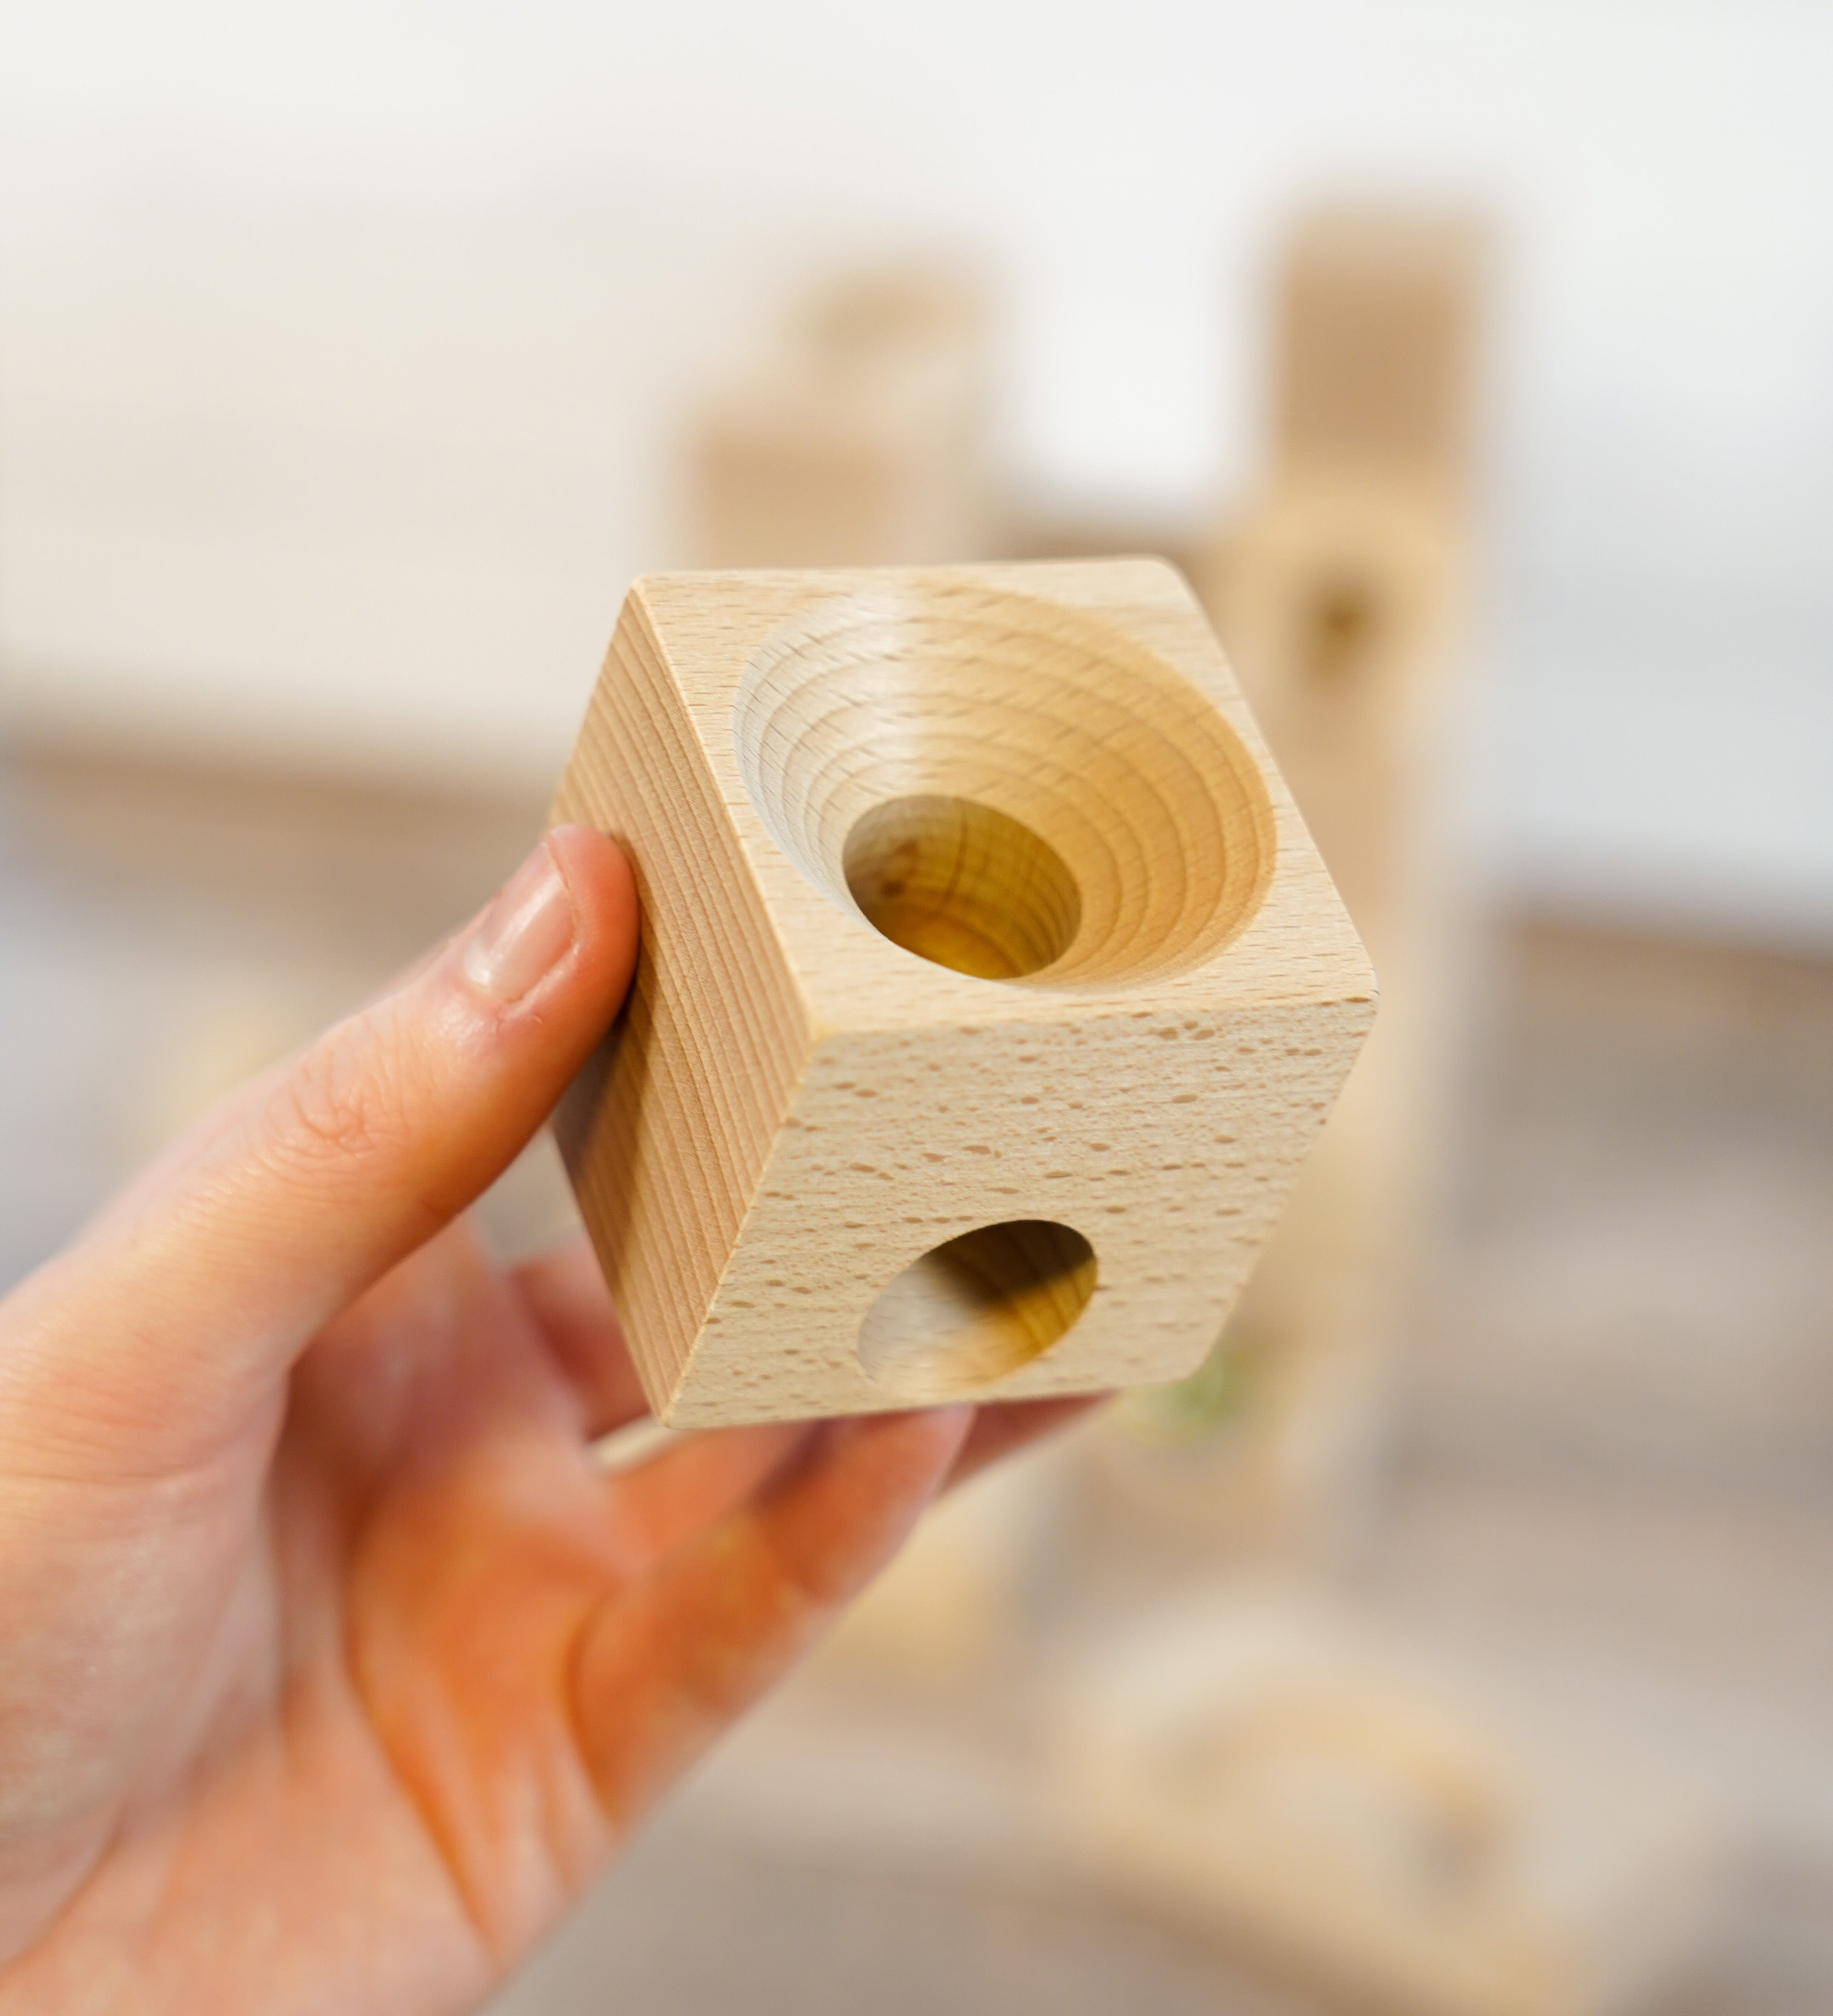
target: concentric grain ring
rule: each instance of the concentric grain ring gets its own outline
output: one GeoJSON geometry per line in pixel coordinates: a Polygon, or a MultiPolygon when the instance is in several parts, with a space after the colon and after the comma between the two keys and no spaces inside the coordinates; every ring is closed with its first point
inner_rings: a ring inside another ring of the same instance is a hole
{"type": "Polygon", "coordinates": [[[773,633],[751,659],[735,702],[734,737],[740,772],[772,838],[821,891],[912,951],[984,978],[1056,988],[1107,987],[1169,975],[1212,958],[1254,913],[1273,872],[1273,823],[1264,785],[1247,751],[1207,697],[1164,660],[1088,614],[1028,597],[942,581],[833,596],[773,633]]]}

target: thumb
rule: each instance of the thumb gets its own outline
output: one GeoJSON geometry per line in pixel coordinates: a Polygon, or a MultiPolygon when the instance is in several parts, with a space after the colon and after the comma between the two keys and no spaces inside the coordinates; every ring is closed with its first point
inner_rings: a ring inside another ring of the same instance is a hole
{"type": "Polygon", "coordinates": [[[265,1404],[309,1338],[380,1276],[474,1200],[526,1143],[606,1028],[625,993],[636,952],[637,898],[629,866],[613,842],[591,829],[564,826],[546,837],[481,917],[386,995],[335,1028],[229,1114],[205,1125],[152,1186],[0,1305],[13,1394],[44,1380],[67,1421],[73,1408],[95,1429],[118,1424],[146,1458],[183,1460],[265,1404]]]}

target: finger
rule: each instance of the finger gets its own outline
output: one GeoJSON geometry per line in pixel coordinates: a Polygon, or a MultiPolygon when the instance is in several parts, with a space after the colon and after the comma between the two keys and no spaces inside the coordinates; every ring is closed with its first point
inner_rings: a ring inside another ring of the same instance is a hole
{"type": "Polygon", "coordinates": [[[583,1438],[582,1408],[571,1384],[559,1376],[539,1330],[469,1215],[460,1217],[392,1269],[349,1309],[320,1332],[295,1364],[289,1384],[287,1435],[353,1505],[404,1464],[421,1473],[446,1469],[473,1447],[524,1445],[531,1434],[543,1439],[556,1466],[578,1455],[583,1438]]]}
{"type": "MultiPolygon", "coordinates": [[[[211,1147],[227,1136],[263,1104],[285,1081],[308,1046],[301,1045],[224,1093],[193,1125],[160,1150],[80,1228],[79,1243],[85,1243],[133,1221],[152,1200],[172,1186],[211,1147]]],[[[409,986],[441,957],[447,947],[442,944],[424,952],[362,1005],[367,1007],[409,986]]]]}
{"type": "Polygon", "coordinates": [[[760,1488],[771,1474],[790,1463],[819,1431],[811,1423],[759,1424],[690,1433],[636,1469],[607,1479],[606,1487],[625,1572],[632,1576],[649,1573],[658,1562],[696,1533],[728,1515],[760,1488]]]}
{"type": "Polygon", "coordinates": [[[973,1410],[953,1408],[825,1424],[809,1433],[799,1456],[748,1503],[686,1542],[646,1580],[604,1602],[589,1618],[580,1643],[574,1684],[582,1746],[607,1812],[621,1831],[803,1652],[897,1550],[959,1453],[973,1410]]]}
{"type": "Polygon", "coordinates": [[[622,999],[635,957],[637,903],[628,863],[604,836],[576,826],[549,833],[478,922],[398,988],[329,1032],[227,1126],[210,1132],[135,1212],[112,1222],[27,1284],[13,1309],[20,1352],[10,1369],[28,1382],[47,1381],[95,1432],[128,1431],[171,1455],[241,1427],[251,1405],[266,1404],[301,1347],[322,1325],[474,1198],[520,1150],[589,1053],[622,999]]]}
{"type": "Polygon", "coordinates": [[[601,1437],[645,1415],[646,1403],[599,1265],[587,1239],[581,1235],[514,1268],[510,1277],[557,1363],[579,1395],[589,1438],[601,1437]]]}
{"type": "Polygon", "coordinates": [[[982,1405],[944,1487],[950,1489],[992,1464],[1043,1438],[1062,1430],[1106,1405],[1111,1395],[1097,1395],[982,1405]]]}

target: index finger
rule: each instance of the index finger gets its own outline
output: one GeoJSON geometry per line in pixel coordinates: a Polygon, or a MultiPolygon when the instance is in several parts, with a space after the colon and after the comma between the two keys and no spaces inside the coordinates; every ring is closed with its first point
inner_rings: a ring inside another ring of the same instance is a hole
{"type": "Polygon", "coordinates": [[[635,956],[636,902],[628,866],[609,839],[574,826],[549,835],[474,928],[397,988],[331,1031],[180,1156],[160,1186],[24,1283],[6,1307],[15,1431],[29,1435],[49,1415],[65,1436],[113,1445],[127,1435],[143,1461],[190,1461],[267,1402],[299,1352],[323,1324],[475,1197],[523,1146],[583,1062],[621,999],[635,956]]]}

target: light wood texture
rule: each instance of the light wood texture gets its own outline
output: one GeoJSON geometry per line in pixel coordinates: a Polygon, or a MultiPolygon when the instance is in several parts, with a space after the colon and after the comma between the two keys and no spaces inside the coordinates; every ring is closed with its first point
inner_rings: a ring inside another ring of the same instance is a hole
{"type": "Polygon", "coordinates": [[[1401,208],[1338,207],[1314,211],[1300,221],[1288,243],[1279,283],[1275,462],[1282,469],[1351,472],[1457,487],[1465,480],[1471,458],[1472,398],[1485,251],[1482,230],[1469,216],[1401,208]]]}
{"type": "Polygon", "coordinates": [[[1615,1733],[1527,1706],[1496,1676],[1381,1629],[1327,1598],[1294,1586],[1199,1587],[1129,1633],[1124,1648],[1084,1669],[1066,1692],[1055,1753],[1064,1830],[1088,1868],[1124,1892],[1333,1986],[1358,2007],[1406,2010],[1421,2016],[1608,2016],[1640,2006],[1697,1963],[1723,1903],[1724,1838],[1708,1801],[1668,1763],[1630,1753],[1615,1733]]]}
{"type": "Polygon", "coordinates": [[[916,268],[837,275],[805,297],[779,330],[705,404],[691,443],[694,553],[699,565],[713,568],[917,563],[979,558],[989,545],[989,501],[984,460],[989,372],[987,311],[977,286],[960,273],[916,268]]]}
{"type": "MultiPolygon", "coordinates": [[[[1235,1321],[1241,1335],[1354,1353],[1385,1350],[1409,1287],[1425,1229],[1464,988],[1460,874],[1449,788],[1461,715],[1459,652],[1467,564],[1462,520],[1441,498],[1401,481],[1291,478],[1270,493],[1244,533],[1220,625],[1258,717],[1352,916],[1388,981],[1382,1014],[1235,1321]]],[[[1364,1405],[1373,1382],[1359,1374],[1308,1380],[1307,1389],[1345,1404],[1364,1405]]]]}
{"type": "Polygon", "coordinates": [[[1241,1287],[1374,1016],[1368,963],[1187,585],[1161,562],[1130,560],[942,570],[652,577],[631,591],[554,815],[599,825],[630,851],[643,900],[644,951],[623,1022],[563,1110],[561,1144],[653,1409],[678,1425],[857,1411],[960,1397],[1061,1393],[1179,1377],[1203,1357],[1241,1287]]]}

